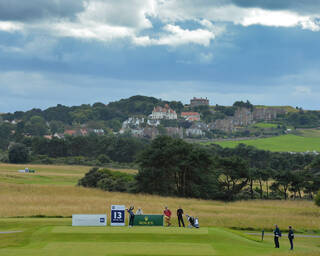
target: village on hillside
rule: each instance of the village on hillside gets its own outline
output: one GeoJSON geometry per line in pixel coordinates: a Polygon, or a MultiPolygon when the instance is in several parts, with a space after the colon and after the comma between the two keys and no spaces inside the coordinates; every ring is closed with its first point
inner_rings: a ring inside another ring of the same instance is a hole
{"type": "MultiPolygon", "coordinates": [[[[193,111],[177,113],[174,109],[170,108],[168,104],[167,104],[162,107],[158,106],[155,107],[150,115],[141,117],[133,116],[124,121],[119,132],[120,134],[129,133],[137,137],[144,137],[153,139],[159,135],[167,135],[180,138],[212,138],[212,133],[221,134],[230,134],[249,126],[257,122],[266,121],[271,121],[277,118],[278,115],[287,113],[284,108],[271,108],[265,107],[257,108],[237,107],[233,116],[229,116],[226,118],[219,119],[209,122],[201,119],[201,113],[193,111]]],[[[184,107],[188,109],[192,109],[203,106],[209,106],[209,100],[206,98],[197,98],[195,97],[190,100],[190,104],[184,107]]],[[[213,115],[217,111],[209,108],[213,115]]]]}
{"type": "MultiPolygon", "coordinates": [[[[291,131],[284,126],[275,122],[279,116],[283,116],[288,113],[288,109],[284,107],[253,106],[250,102],[237,102],[232,106],[210,105],[209,98],[200,98],[194,97],[190,99],[190,103],[184,105],[179,101],[177,105],[169,102],[156,99],[157,101],[145,106],[146,99],[154,102],[155,98],[150,98],[143,96],[135,96],[117,102],[106,104],[98,103],[91,105],[81,105],[71,113],[63,113],[64,109],[71,110],[63,106],[59,105],[56,107],[48,109],[49,114],[42,113],[40,117],[39,110],[31,110],[29,121],[20,123],[22,121],[15,117],[20,113],[8,114],[8,118],[1,121],[17,127],[23,126],[24,132],[24,136],[42,136],[48,139],[57,138],[61,139],[70,136],[74,137],[81,136],[86,136],[93,134],[100,136],[109,134],[120,135],[129,135],[140,138],[153,139],[160,135],[167,135],[172,137],[181,138],[209,139],[218,138],[254,137],[272,136],[279,135],[291,131]],[[125,115],[121,114],[124,108],[116,104],[121,104],[122,101],[128,101],[132,104],[141,104],[139,111],[132,111],[125,115]],[[274,122],[274,125],[269,127],[254,126],[260,122],[274,122]],[[99,111],[100,116],[93,120],[89,119],[92,110],[99,111]],[[62,119],[64,115],[73,117],[72,121],[62,119]],[[54,116],[52,121],[48,120],[45,116],[50,114],[54,116]],[[38,134],[33,133],[34,127],[37,127],[36,132],[43,130],[43,132],[38,134]],[[107,123],[110,126],[102,126],[101,122],[107,123]],[[111,118],[116,114],[123,117],[111,118]],[[106,108],[112,108],[106,112],[106,108]],[[141,102],[136,103],[140,98],[141,102]],[[105,115],[109,114],[110,118],[105,115]]],[[[20,114],[28,117],[29,115],[27,111],[25,114],[20,114]]]]}

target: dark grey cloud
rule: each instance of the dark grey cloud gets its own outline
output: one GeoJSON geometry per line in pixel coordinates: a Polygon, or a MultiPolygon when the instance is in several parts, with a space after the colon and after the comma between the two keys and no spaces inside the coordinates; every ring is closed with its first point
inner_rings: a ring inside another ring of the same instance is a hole
{"type": "Polygon", "coordinates": [[[230,0],[236,5],[242,7],[248,7],[248,8],[252,7],[256,7],[269,10],[289,10],[304,14],[320,14],[320,0],[230,0]]]}
{"type": "Polygon", "coordinates": [[[76,13],[80,12],[84,9],[83,0],[0,0],[0,20],[5,21],[20,21],[24,22],[42,19],[47,18],[72,18],[76,13]]]}

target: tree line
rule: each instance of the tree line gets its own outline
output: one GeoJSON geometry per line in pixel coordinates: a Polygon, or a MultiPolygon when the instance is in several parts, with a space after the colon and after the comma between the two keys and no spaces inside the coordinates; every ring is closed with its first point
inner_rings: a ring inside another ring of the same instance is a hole
{"type": "MultiPolygon", "coordinates": [[[[222,148],[217,145],[207,145],[191,144],[182,140],[165,136],[161,136],[152,141],[137,157],[136,161],[139,167],[139,173],[124,186],[126,192],[133,192],[173,196],[221,200],[230,201],[240,199],[287,199],[291,197],[297,199],[307,198],[312,199],[320,188],[320,157],[309,154],[274,153],[241,144],[235,148],[222,148]]],[[[100,177],[109,178],[99,174],[105,171],[98,169],[94,169],[78,182],[81,185],[101,188],[105,190],[110,190],[105,179],[104,186],[98,186],[100,177]],[[88,183],[87,180],[93,180],[97,178],[95,182],[88,183]]],[[[118,183],[113,179],[112,184],[118,183]]],[[[112,191],[116,190],[112,186],[112,191]]]]}
{"type": "Polygon", "coordinates": [[[113,136],[115,135],[102,136],[92,135],[75,137],[69,136],[63,139],[55,138],[51,139],[47,139],[43,137],[35,137],[25,138],[19,143],[12,144],[9,148],[9,161],[12,163],[24,163],[32,160],[52,158],[85,157],[98,160],[102,164],[111,162],[126,163],[131,163],[135,161],[137,153],[141,152],[149,142],[144,139],[140,139],[130,136],[113,136]]]}

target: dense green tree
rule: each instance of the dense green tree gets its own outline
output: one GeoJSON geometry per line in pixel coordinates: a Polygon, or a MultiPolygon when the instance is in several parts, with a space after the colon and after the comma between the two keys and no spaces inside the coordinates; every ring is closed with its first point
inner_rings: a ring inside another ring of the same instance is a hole
{"type": "Polygon", "coordinates": [[[241,158],[236,156],[226,157],[218,159],[216,167],[219,173],[219,182],[221,190],[224,194],[224,200],[234,200],[236,195],[245,187],[246,187],[250,179],[249,169],[248,162],[241,158]]]}
{"type": "Polygon", "coordinates": [[[18,143],[14,143],[9,149],[9,159],[10,163],[24,163],[28,162],[29,158],[29,153],[27,148],[24,144],[18,143]]]}
{"type": "Polygon", "coordinates": [[[63,133],[64,131],[65,126],[63,122],[61,121],[53,120],[51,121],[50,121],[49,125],[51,134],[54,135],[56,133],[63,133]]]}
{"type": "Polygon", "coordinates": [[[28,122],[26,122],[25,127],[25,132],[30,135],[38,136],[42,136],[43,135],[48,134],[48,131],[46,123],[44,119],[40,116],[32,116],[28,122]]]}
{"type": "Polygon", "coordinates": [[[315,198],[315,204],[320,207],[320,190],[319,190],[315,198]]]}
{"type": "Polygon", "coordinates": [[[137,176],[137,181],[138,191],[147,193],[165,195],[173,195],[189,197],[211,198],[212,189],[210,189],[212,185],[211,181],[213,173],[211,172],[212,160],[207,151],[194,145],[187,143],[180,139],[175,139],[165,136],[160,136],[154,140],[151,144],[140,156],[137,161],[139,164],[139,172],[137,176]]]}

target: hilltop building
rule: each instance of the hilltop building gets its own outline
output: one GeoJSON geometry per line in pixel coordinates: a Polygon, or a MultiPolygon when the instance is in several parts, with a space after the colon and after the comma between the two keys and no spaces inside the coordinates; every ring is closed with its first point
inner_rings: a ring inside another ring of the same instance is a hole
{"type": "Polygon", "coordinates": [[[154,108],[151,115],[151,119],[157,119],[155,120],[165,119],[174,120],[172,119],[177,119],[177,114],[174,110],[170,108],[168,104],[167,103],[164,107],[158,106],[154,108]]]}
{"type": "Polygon", "coordinates": [[[206,96],[206,98],[198,98],[194,97],[194,98],[190,100],[190,106],[192,107],[205,105],[209,105],[209,101],[206,96]]]}
{"type": "Polygon", "coordinates": [[[188,121],[192,121],[190,122],[196,121],[200,121],[200,114],[197,112],[182,112],[181,115],[181,117],[188,121]]]}

